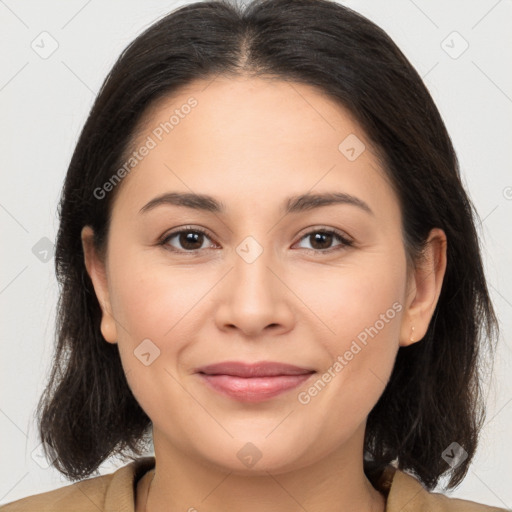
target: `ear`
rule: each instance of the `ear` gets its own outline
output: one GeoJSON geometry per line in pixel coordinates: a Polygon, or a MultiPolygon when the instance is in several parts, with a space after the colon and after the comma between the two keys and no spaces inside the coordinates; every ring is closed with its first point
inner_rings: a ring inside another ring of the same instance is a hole
{"type": "Polygon", "coordinates": [[[406,301],[406,310],[403,317],[400,339],[400,346],[407,346],[420,340],[425,336],[440,294],[446,269],[447,258],[446,254],[447,246],[447,239],[443,229],[435,228],[430,231],[421,260],[418,262],[409,279],[406,301]]]}
{"type": "Polygon", "coordinates": [[[89,225],[82,228],[81,237],[86,269],[93,284],[94,290],[102,311],[101,330],[103,336],[107,342],[113,343],[117,343],[117,333],[116,324],[113,316],[108,288],[106,268],[105,263],[99,255],[94,244],[94,234],[93,230],[89,225]]]}

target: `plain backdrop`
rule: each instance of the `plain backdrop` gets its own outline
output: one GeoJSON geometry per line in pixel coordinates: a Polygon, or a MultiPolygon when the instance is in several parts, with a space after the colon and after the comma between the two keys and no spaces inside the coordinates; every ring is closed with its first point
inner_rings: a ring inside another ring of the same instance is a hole
{"type": "MultiPolygon", "coordinates": [[[[58,290],[54,274],[52,248],[58,227],[56,208],[62,182],[77,138],[103,80],[124,47],[153,22],[176,7],[189,2],[126,0],[13,1],[0,0],[0,57],[1,167],[0,211],[2,262],[0,268],[1,345],[0,391],[0,504],[59,487],[70,483],[41,459],[33,413],[46,380],[53,348],[54,320],[58,290]]],[[[459,156],[464,181],[481,218],[479,225],[490,289],[501,324],[501,338],[492,379],[488,387],[488,414],[479,450],[464,482],[449,495],[512,509],[511,435],[512,417],[512,248],[510,222],[512,215],[512,30],[512,2],[508,0],[411,0],[355,1],[341,2],[364,14],[387,31],[421,74],[442,115],[459,156]]],[[[106,474],[123,464],[116,460],[105,463],[100,470],[106,474]]]]}

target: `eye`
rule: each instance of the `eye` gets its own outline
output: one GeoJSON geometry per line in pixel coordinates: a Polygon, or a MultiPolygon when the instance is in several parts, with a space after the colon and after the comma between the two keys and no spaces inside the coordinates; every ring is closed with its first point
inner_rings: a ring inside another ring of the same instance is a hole
{"type": "MultiPolygon", "coordinates": [[[[207,241],[211,239],[205,230],[195,227],[185,227],[167,234],[158,244],[164,246],[175,252],[184,253],[193,253],[203,249],[208,249],[207,241]]],[[[341,233],[335,230],[322,228],[311,231],[305,234],[300,240],[309,241],[311,247],[301,247],[309,251],[315,253],[324,253],[343,249],[352,246],[354,243],[341,233]],[[339,244],[331,246],[337,240],[339,244]]]]}
{"type": "Polygon", "coordinates": [[[307,233],[300,239],[303,240],[309,241],[311,247],[302,247],[307,250],[318,253],[319,252],[329,252],[343,249],[352,246],[354,243],[341,233],[335,230],[329,229],[317,229],[307,233]],[[332,242],[336,240],[340,242],[338,245],[332,246],[332,242]]]}
{"type": "Polygon", "coordinates": [[[166,235],[159,243],[159,245],[165,246],[176,252],[192,252],[207,248],[204,244],[206,240],[211,240],[210,238],[204,230],[199,228],[186,227],[179,230],[177,230],[166,235]]]}

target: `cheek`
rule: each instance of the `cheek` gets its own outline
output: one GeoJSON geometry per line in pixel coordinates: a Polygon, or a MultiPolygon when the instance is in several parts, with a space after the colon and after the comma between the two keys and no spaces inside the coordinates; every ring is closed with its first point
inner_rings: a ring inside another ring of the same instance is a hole
{"type": "Polygon", "coordinates": [[[381,395],[391,374],[398,349],[402,315],[404,309],[405,261],[398,254],[388,258],[375,255],[375,263],[327,270],[328,274],[303,282],[304,288],[298,293],[311,298],[307,306],[318,315],[316,336],[318,346],[322,346],[325,355],[320,382],[312,388],[304,390],[303,403],[316,402],[318,414],[322,408],[328,409],[340,420],[347,421],[346,412],[351,411],[354,421],[363,420],[381,395]]]}
{"type": "Polygon", "coordinates": [[[118,258],[111,274],[112,292],[112,306],[116,319],[121,326],[121,336],[126,336],[136,343],[145,338],[154,339],[157,344],[168,336],[172,336],[172,330],[182,329],[184,324],[180,322],[193,311],[193,307],[208,289],[208,283],[200,279],[192,266],[176,268],[147,257],[140,249],[138,254],[126,254],[118,258]]]}
{"type": "Polygon", "coordinates": [[[121,359],[129,384],[140,403],[147,404],[146,391],[158,387],[158,381],[167,381],[169,376],[166,370],[174,374],[180,352],[184,350],[192,336],[197,323],[196,318],[198,308],[194,307],[208,290],[208,283],[200,279],[191,267],[178,269],[159,263],[151,263],[140,249],[138,254],[126,252],[122,255],[112,253],[110,279],[110,291],[112,308],[117,325],[118,343],[121,359]]]}
{"type": "Polygon", "coordinates": [[[160,265],[151,265],[139,258],[130,258],[126,255],[112,273],[112,307],[118,328],[118,346],[122,363],[129,387],[137,400],[149,417],[158,421],[160,413],[176,409],[176,404],[185,400],[182,388],[176,382],[178,361],[181,353],[187,346],[197,324],[194,320],[194,306],[205,292],[204,285],[192,271],[181,271],[160,265]]]}
{"type": "Polygon", "coordinates": [[[405,286],[405,259],[400,262],[400,255],[387,255],[381,253],[362,258],[358,261],[341,266],[320,266],[313,271],[306,272],[300,269],[288,277],[297,296],[301,298],[305,306],[304,315],[310,318],[310,323],[315,322],[324,339],[330,339],[326,345],[337,352],[345,347],[346,343],[359,335],[363,342],[366,330],[375,327],[388,337],[399,332],[400,317],[405,286]]]}

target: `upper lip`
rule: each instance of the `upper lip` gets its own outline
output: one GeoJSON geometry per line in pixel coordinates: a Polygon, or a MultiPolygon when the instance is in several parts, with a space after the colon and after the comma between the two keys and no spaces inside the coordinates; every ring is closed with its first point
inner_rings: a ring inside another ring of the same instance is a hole
{"type": "Polygon", "coordinates": [[[226,361],[201,367],[196,369],[196,373],[201,373],[209,375],[227,375],[250,378],[251,377],[261,377],[287,375],[300,375],[313,373],[315,370],[278,362],[269,362],[247,363],[235,361],[226,361]]]}

